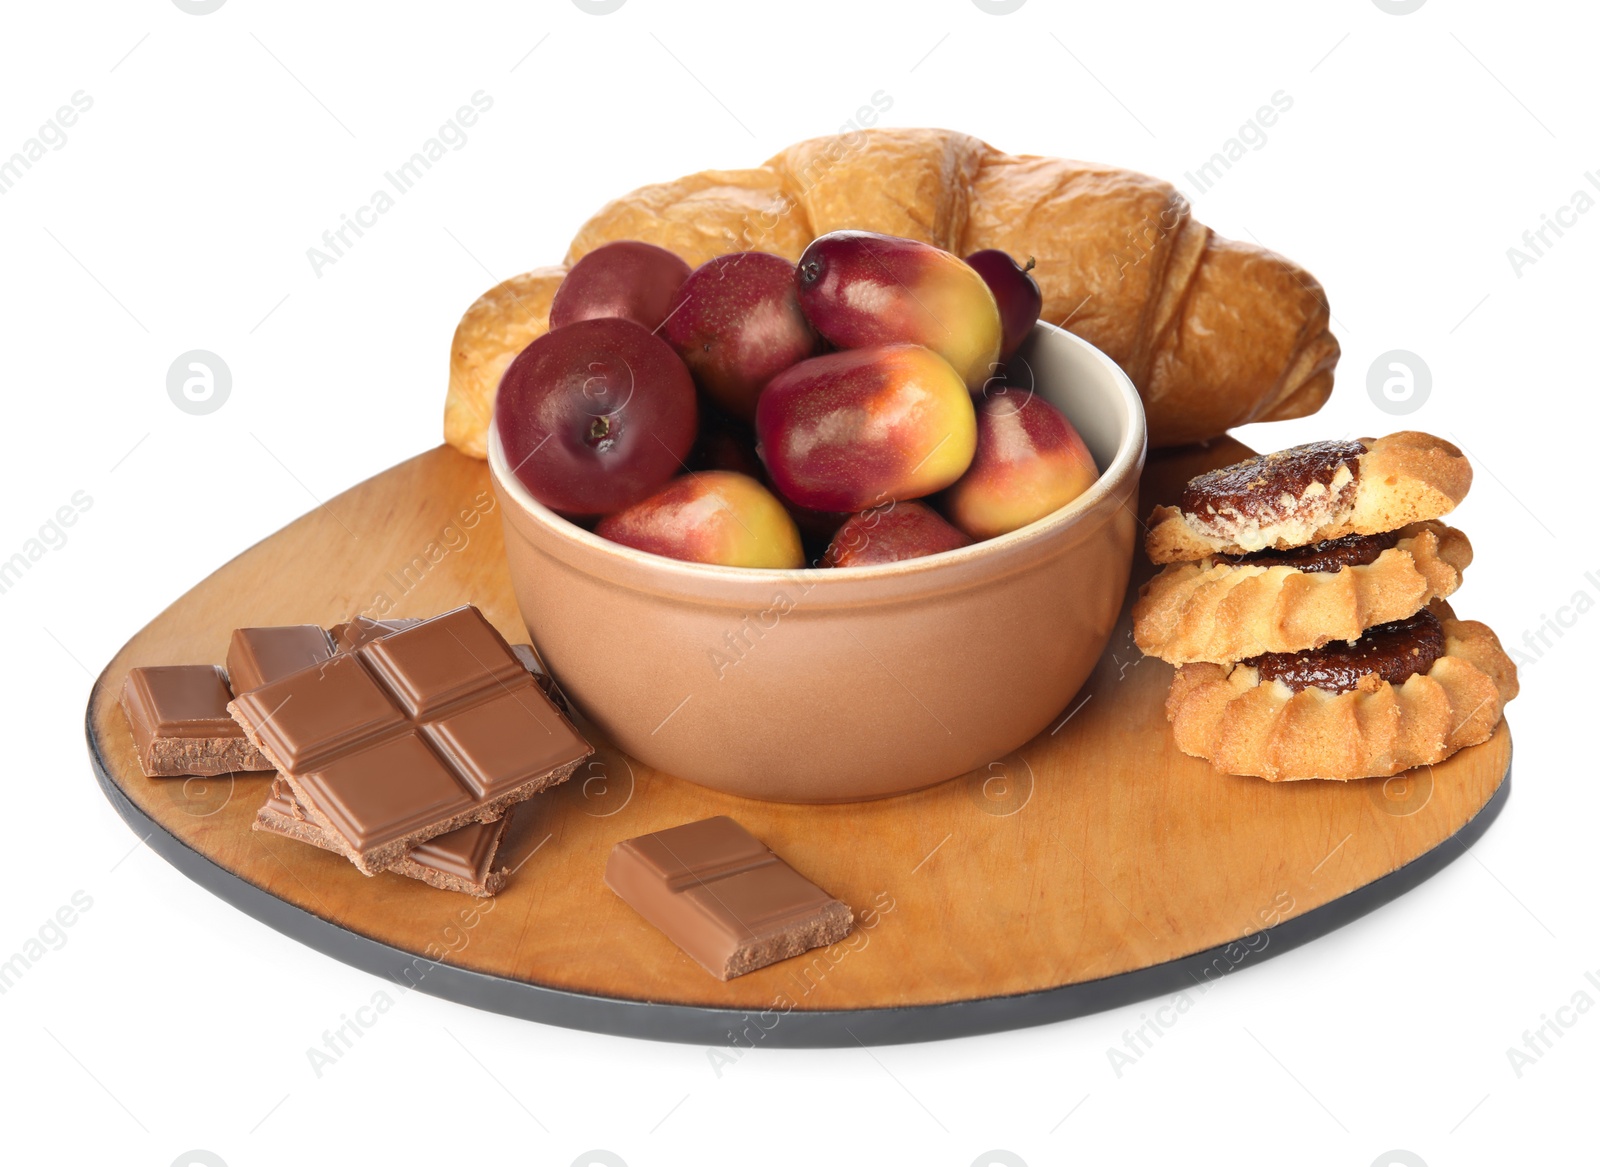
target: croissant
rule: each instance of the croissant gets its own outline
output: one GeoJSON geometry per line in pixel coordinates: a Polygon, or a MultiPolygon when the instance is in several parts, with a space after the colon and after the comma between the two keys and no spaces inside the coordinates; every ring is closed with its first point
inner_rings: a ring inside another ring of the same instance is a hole
{"type": "MultiPolygon", "coordinates": [[[[1320,408],[1330,393],[1340,346],[1328,329],[1329,309],[1322,287],[1302,268],[1259,246],[1222,239],[1194,219],[1183,195],[1166,182],[1109,166],[1002,152],[969,135],[934,129],[876,129],[814,139],[790,147],[759,168],[700,173],[635,191],[606,205],[580,229],[565,259],[570,264],[608,241],[636,238],[668,248],[693,265],[736,250],[764,250],[795,260],[812,238],[836,229],[855,228],[925,240],[960,255],[988,247],[1035,259],[1034,275],[1044,296],[1043,317],[1094,343],[1125,369],[1145,400],[1151,445],[1168,446],[1212,438],[1241,423],[1306,416],[1320,408]]],[[[445,438],[463,451],[482,458],[498,379],[513,356],[547,327],[548,304],[564,268],[543,268],[493,288],[470,307],[454,334],[445,438]]]]}

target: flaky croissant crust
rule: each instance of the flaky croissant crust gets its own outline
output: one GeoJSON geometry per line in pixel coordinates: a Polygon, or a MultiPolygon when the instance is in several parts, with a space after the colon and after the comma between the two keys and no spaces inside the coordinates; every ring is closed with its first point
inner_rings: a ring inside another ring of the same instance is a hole
{"type": "Polygon", "coordinates": [[[1222,664],[1268,653],[1304,651],[1338,640],[1355,640],[1369,627],[1410,617],[1431,600],[1454,594],[1473,555],[1465,534],[1437,521],[1404,527],[1397,545],[1384,551],[1372,563],[1344,567],[1336,572],[1308,572],[1284,565],[1239,564],[1209,557],[1196,563],[1171,564],[1142,587],[1133,610],[1135,644],[1145,653],[1176,664],[1206,661],[1222,664]]]}
{"type": "MultiPolygon", "coordinates": [[[[753,169],[702,172],[640,189],[606,205],[580,229],[565,260],[569,265],[598,246],[619,239],[640,239],[669,248],[693,265],[737,250],[764,250],[795,259],[811,239],[834,229],[855,228],[920,239],[962,255],[990,247],[1035,260],[1046,320],[1075,332],[1104,350],[1126,370],[1145,400],[1152,446],[1175,445],[1214,437],[1239,424],[1304,416],[1319,409],[1329,394],[1340,346],[1328,330],[1329,310],[1322,287],[1304,269],[1259,246],[1222,239],[1194,219],[1186,199],[1168,183],[1133,172],[1091,163],[1005,153],[965,134],[933,129],[876,129],[803,141],[753,169]]],[[[546,330],[549,297],[560,270],[543,269],[507,283],[522,283],[515,296],[492,291],[471,308],[454,336],[446,440],[480,458],[500,373],[519,347],[546,330]]]]}

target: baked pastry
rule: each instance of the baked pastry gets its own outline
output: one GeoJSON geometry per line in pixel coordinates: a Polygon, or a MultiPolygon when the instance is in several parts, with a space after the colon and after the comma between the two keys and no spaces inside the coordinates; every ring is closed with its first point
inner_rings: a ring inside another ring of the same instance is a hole
{"type": "Polygon", "coordinates": [[[1473,553],[1464,533],[1433,520],[1377,535],[1356,535],[1289,551],[1265,550],[1241,556],[1208,556],[1194,563],[1171,564],[1143,586],[1133,609],[1134,639],[1141,651],[1176,665],[1201,661],[1226,663],[1266,653],[1298,652],[1338,640],[1355,640],[1369,627],[1407,618],[1430,601],[1454,594],[1473,553]]]}
{"type": "Polygon", "coordinates": [[[1378,534],[1446,515],[1465,497],[1473,478],[1469,462],[1458,448],[1438,437],[1408,430],[1383,437],[1315,442],[1253,458],[1197,476],[1186,485],[1178,506],[1156,506],[1147,524],[1146,552],[1156,564],[1198,560],[1213,554],[1240,555],[1268,548],[1287,549],[1349,536],[1378,534]]]}
{"type": "Polygon", "coordinates": [[[567,269],[563,267],[543,267],[507,280],[481,295],[467,310],[458,325],[453,338],[444,425],[446,440],[463,452],[478,458],[487,458],[487,435],[499,382],[511,360],[532,341],[547,332],[550,305],[567,269]]]}
{"type": "Polygon", "coordinates": [[[1337,643],[1303,653],[1266,655],[1234,664],[1194,663],[1178,668],[1165,705],[1177,746],[1189,755],[1207,759],[1220,771],[1275,780],[1320,779],[1345,780],[1392,775],[1415,766],[1440,762],[1457,750],[1486,740],[1499,722],[1503,706],[1518,693],[1515,667],[1487,625],[1455,619],[1446,605],[1438,602],[1410,618],[1370,630],[1354,643],[1337,643]]]}
{"type": "MultiPolygon", "coordinates": [[[[1103,349],[1126,370],[1145,400],[1151,445],[1176,445],[1216,436],[1239,424],[1304,416],[1319,409],[1330,393],[1339,347],[1328,328],[1329,310],[1324,290],[1304,269],[1256,245],[1223,240],[1194,219],[1182,194],[1162,180],[1102,165],[1004,153],[968,135],[934,129],[877,129],[802,141],[755,169],[705,172],[643,188],[606,205],[580,229],[565,260],[569,265],[607,241],[638,239],[672,249],[693,266],[732,251],[763,250],[795,259],[813,237],[839,228],[857,228],[924,240],[961,255],[989,247],[1036,259],[1032,273],[1044,296],[1044,319],[1069,329],[1103,349]]],[[[541,269],[492,289],[468,310],[453,343],[445,438],[465,452],[482,458],[498,377],[515,353],[546,329],[550,291],[564,269],[541,269]]]]}

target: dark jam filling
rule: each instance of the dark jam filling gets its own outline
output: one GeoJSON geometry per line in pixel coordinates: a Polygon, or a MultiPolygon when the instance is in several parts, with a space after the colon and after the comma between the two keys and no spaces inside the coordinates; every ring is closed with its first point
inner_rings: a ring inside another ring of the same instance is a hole
{"type": "Polygon", "coordinates": [[[1372,674],[1395,686],[1417,673],[1427,673],[1445,650],[1445,635],[1439,620],[1425,609],[1410,618],[1370,628],[1355,642],[1334,642],[1318,649],[1295,653],[1270,653],[1242,662],[1257,669],[1263,682],[1276,679],[1296,691],[1314,687],[1331,692],[1344,692],[1356,689],[1362,677],[1372,674]]]}
{"type": "Polygon", "coordinates": [[[1314,483],[1330,488],[1340,466],[1347,466],[1353,478],[1358,472],[1357,458],[1367,450],[1361,442],[1350,439],[1311,443],[1256,457],[1191,478],[1180,498],[1180,509],[1202,521],[1213,519],[1220,514],[1264,522],[1280,521],[1294,512],[1282,504],[1285,494],[1297,502],[1314,483]]]}
{"type": "Polygon", "coordinates": [[[1300,547],[1281,550],[1267,549],[1240,556],[1224,557],[1227,562],[1240,565],[1285,566],[1312,573],[1336,573],[1345,567],[1371,564],[1385,551],[1396,546],[1400,537],[1398,530],[1374,535],[1353,535],[1300,547]]]}

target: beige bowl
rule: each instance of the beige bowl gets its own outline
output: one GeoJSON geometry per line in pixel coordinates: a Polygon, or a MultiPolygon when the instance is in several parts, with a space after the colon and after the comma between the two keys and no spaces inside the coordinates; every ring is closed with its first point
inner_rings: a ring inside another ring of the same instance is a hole
{"type": "Polygon", "coordinates": [[[1122,370],[1092,345],[1063,330],[1041,323],[1019,354],[1033,369],[1037,391],[1072,419],[1103,472],[1098,482],[1075,502],[1023,529],[969,547],[901,563],[865,567],[784,571],[708,566],[660,557],[600,539],[539,504],[510,472],[496,434],[491,431],[489,461],[503,519],[511,577],[529,634],[569,696],[620,748],[653,767],[737,796],[792,802],[852,801],[893,795],[936,783],[1000,760],[1051,724],[1084,682],[1108,641],[1122,603],[1131,565],[1138,481],[1147,445],[1140,397],[1122,370]]]}

